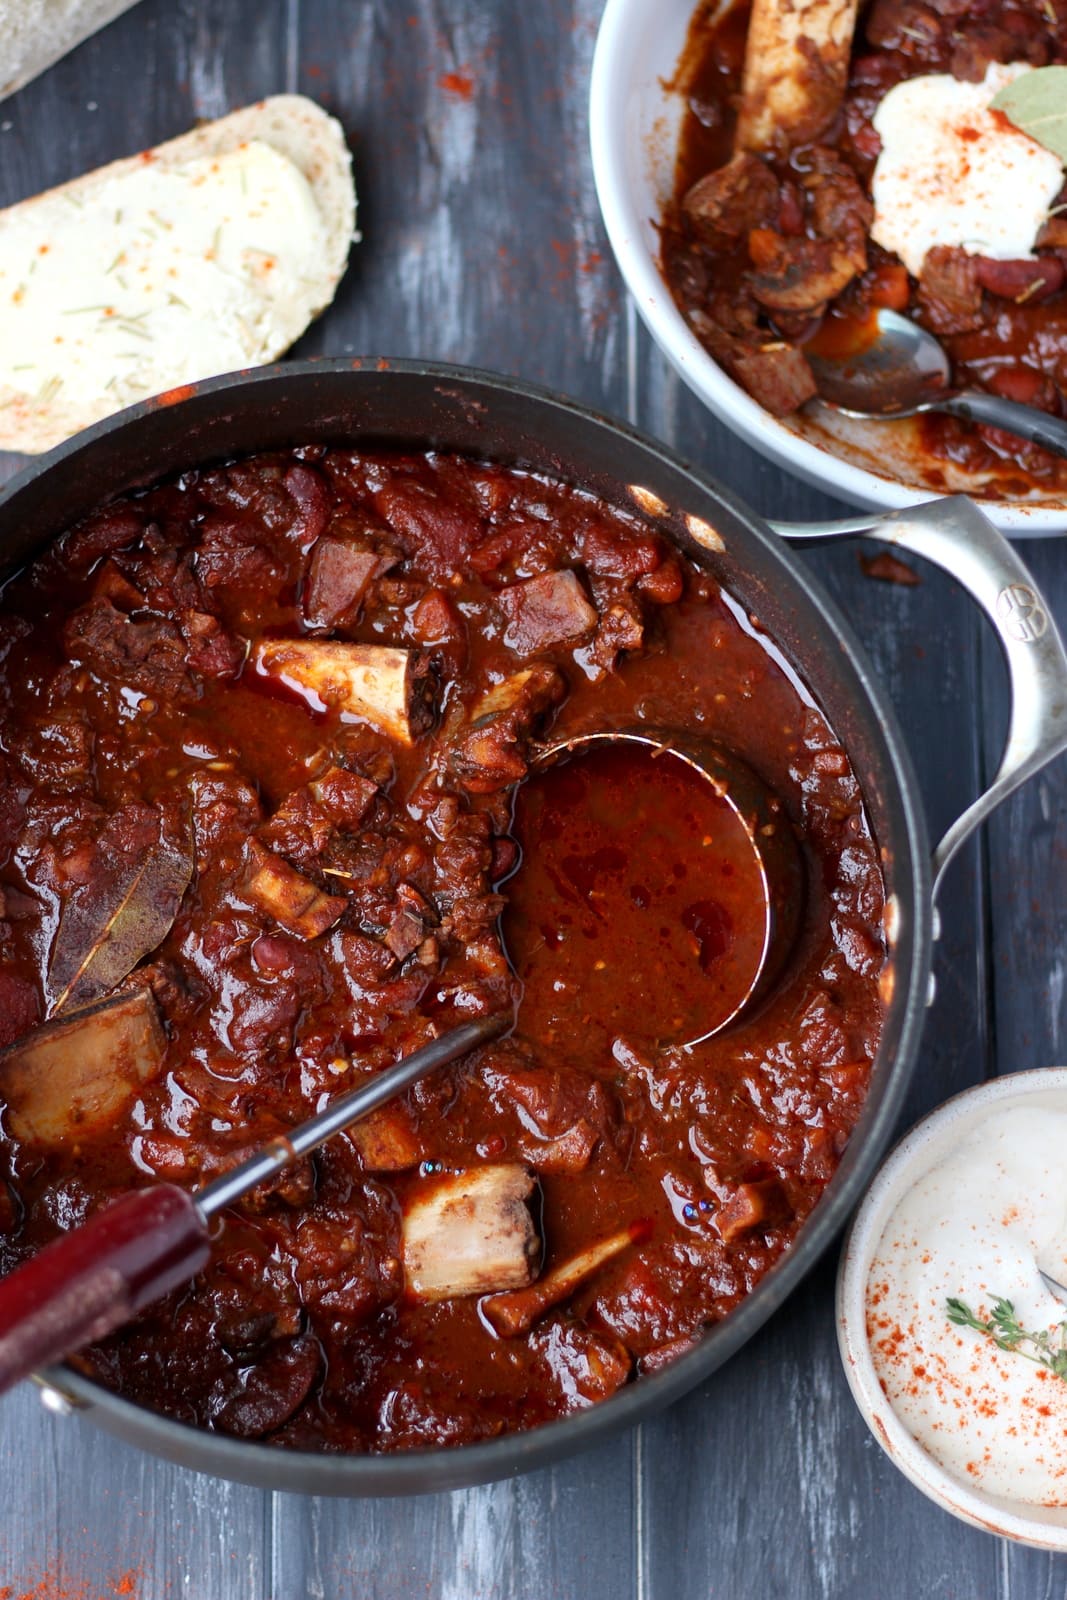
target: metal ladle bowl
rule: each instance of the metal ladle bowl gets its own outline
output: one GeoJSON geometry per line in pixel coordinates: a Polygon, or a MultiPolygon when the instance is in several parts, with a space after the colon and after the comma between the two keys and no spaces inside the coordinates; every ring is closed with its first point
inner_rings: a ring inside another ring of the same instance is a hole
{"type": "Polygon", "coordinates": [[[805,900],[805,870],[797,839],[782,802],[741,758],[722,744],[676,730],[641,726],[583,733],[542,746],[535,753],[530,771],[542,771],[569,762],[602,746],[636,745],[658,757],[679,759],[708,783],[718,800],[725,802],[730,827],[737,829],[737,844],[750,855],[759,887],[759,903],[750,907],[748,913],[762,925],[757,957],[708,1026],[686,1038],[661,1041],[688,1048],[711,1037],[737,1021],[768,995],[785,968],[799,931],[805,900]]]}

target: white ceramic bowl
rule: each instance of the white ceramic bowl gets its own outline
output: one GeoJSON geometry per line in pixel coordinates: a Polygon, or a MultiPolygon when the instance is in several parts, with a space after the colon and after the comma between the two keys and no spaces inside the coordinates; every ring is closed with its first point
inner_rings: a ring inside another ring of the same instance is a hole
{"type": "Polygon", "coordinates": [[[719,368],[689,329],[660,274],[657,222],[671,194],[678,133],[684,108],[684,96],[671,86],[697,0],[606,0],[592,70],[590,124],[594,177],[608,236],[627,285],[652,336],[685,381],[717,416],[762,454],[854,507],[899,508],[928,499],[940,490],[970,492],[1000,529],[1022,537],[1067,532],[1067,502],[984,500],[981,481],[963,473],[951,474],[940,462],[941,481],[924,477],[917,432],[912,422],[866,424],[849,421],[820,408],[818,416],[776,420],[719,368]]]}
{"type": "Polygon", "coordinates": [[[866,1290],[871,1264],[886,1225],[903,1194],[943,1156],[949,1155],[989,1111],[1025,1103],[1031,1107],[1067,1111],[1067,1068],[1057,1067],[1003,1076],[956,1096],[917,1125],[892,1153],[875,1178],[855,1218],[842,1254],[837,1283],[837,1323],[839,1346],[852,1394],[875,1438],[896,1465],[926,1496],[966,1523],[1043,1550],[1067,1552],[1067,1508],[1029,1506],[975,1490],[935,1461],[901,1422],[881,1388],[868,1343],[866,1315],[866,1290]]]}

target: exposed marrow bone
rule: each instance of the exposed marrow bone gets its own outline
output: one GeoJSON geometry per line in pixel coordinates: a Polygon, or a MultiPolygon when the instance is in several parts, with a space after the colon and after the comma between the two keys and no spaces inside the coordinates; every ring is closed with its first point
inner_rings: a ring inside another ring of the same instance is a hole
{"type": "Polygon", "coordinates": [[[409,744],[432,723],[431,685],[426,658],[419,652],[384,646],[309,639],[305,640],[260,640],[252,650],[252,667],[257,673],[279,680],[301,694],[316,709],[334,709],[366,721],[400,743],[409,744]]]}
{"type": "Polygon", "coordinates": [[[569,1297],[587,1278],[636,1241],[633,1229],[628,1228],[593,1245],[542,1277],[538,1282],[510,1293],[499,1294],[483,1301],[480,1309],[485,1318],[499,1335],[507,1337],[525,1333],[542,1314],[569,1297]]]}
{"type": "Polygon", "coordinates": [[[781,151],[818,139],[840,109],[846,85],[851,48],[859,0],[754,0],[747,39],[736,147],[742,151],[781,151]]]}
{"type": "Polygon", "coordinates": [[[52,1146],[108,1132],[142,1084],[159,1073],[166,1042],[154,999],[149,989],[138,989],[45,1024],[0,1055],[0,1095],[6,1103],[7,1130],[17,1140],[52,1146]]]}
{"type": "Polygon", "coordinates": [[[307,940],[324,932],[338,920],[348,904],[346,897],[329,895],[282,858],[265,849],[254,840],[248,845],[248,868],[241,891],[250,902],[268,914],[289,931],[307,940]]]}
{"type": "Polygon", "coordinates": [[[403,1256],[407,1287],[418,1298],[429,1301],[493,1293],[530,1284],[540,1259],[541,1244],[527,1203],[535,1189],[535,1178],[527,1168],[517,1165],[495,1165],[456,1174],[432,1183],[409,1204],[403,1219],[403,1256]]]}

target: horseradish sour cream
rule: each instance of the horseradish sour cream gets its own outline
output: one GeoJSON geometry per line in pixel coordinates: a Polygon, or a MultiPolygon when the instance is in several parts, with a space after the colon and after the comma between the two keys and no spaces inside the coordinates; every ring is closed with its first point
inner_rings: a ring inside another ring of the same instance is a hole
{"type": "Polygon", "coordinates": [[[1067,1505],[1067,1380],[1013,1352],[1000,1349],[987,1334],[948,1322],[947,1300],[962,1300],[981,1320],[989,1318],[996,1300],[1011,1301],[1017,1322],[1026,1330],[1053,1333],[1067,1316],[1067,1310],[1043,1284],[1038,1268],[1067,1283],[1067,1111],[1020,1107],[992,1109],[948,1157],[940,1161],[905,1193],[888,1221],[870,1267],[866,1298],[868,1340],[878,1377],[896,1415],[931,1456],[966,1484],[1011,1500],[1045,1506],[1067,1505]]]}

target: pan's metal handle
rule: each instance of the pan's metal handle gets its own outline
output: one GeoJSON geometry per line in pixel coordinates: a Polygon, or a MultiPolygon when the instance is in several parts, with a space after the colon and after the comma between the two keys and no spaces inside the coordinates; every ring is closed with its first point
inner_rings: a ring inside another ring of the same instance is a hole
{"type": "Polygon", "coordinates": [[[1067,654],[1049,608],[1014,549],[972,501],[956,495],[891,513],[864,514],[832,523],[771,523],[776,532],[791,540],[822,540],[862,534],[928,559],[954,577],[979,604],[998,634],[1010,676],[1011,708],[1008,736],[999,768],[987,791],[959,817],[940,842],[933,855],[933,892],[935,900],[946,867],[962,843],[1008,795],[1067,747],[1067,654]]]}

